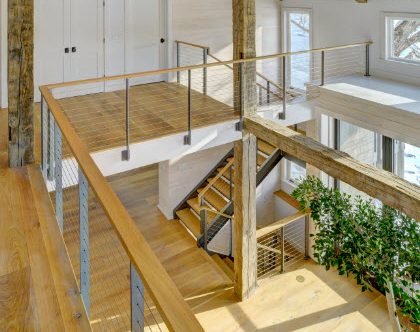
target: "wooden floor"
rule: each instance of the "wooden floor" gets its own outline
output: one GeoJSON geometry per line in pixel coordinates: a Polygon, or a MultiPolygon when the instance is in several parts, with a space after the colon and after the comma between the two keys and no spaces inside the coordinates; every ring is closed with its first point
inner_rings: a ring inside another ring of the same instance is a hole
{"type": "MultiPolygon", "coordinates": [[[[130,87],[130,143],[137,142],[178,133],[186,132],[188,127],[188,91],[185,86],[174,83],[161,82],[130,87]]],[[[82,139],[87,145],[90,151],[104,150],[125,145],[125,90],[113,92],[99,93],[82,96],[61,99],[60,103],[75,129],[82,139]]],[[[210,97],[193,90],[192,95],[192,128],[198,128],[239,118],[239,115],[229,106],[210,97]]]]}
{"type": "MultiPolygon", "coordinates": [[[[351,281],[308,261],[291,272],[263,280],[254,298],[240,304],[233,295],[232,281],[226,272],[199,248],[184,228],[177,221],[167,221],[157,208],[158,196],[158,166],[150,166],[145,168],[110,177],[109,180],[140,229],[204,327],[206,331],[292,331],[296,330],[317,331],[390,331],[385,298],[377,293],[361,293],[359,288],[351,281]]],[[[93,228],[91,232],[92,250],[99,254],[93,254],[92,271],[92,287],[102,290],[94,301],[97,308],[92,308],[95,318],[92,324],[94,329],[105,329],[109,317],[113,317],[114,330],[123,330],[128,318],[128,284],[116,275],[126,275],[128,266],[118,253],[120,244],[112,235],[112,229],[103,221],[94,220],[91,216],[90,221],[93,228]],[[101,268],[101,261],[106,257],[108,269],[101,268]],[[101,285],[94,285],[96,279],[101,285]]],[[[70,235],[72,226],[68,225],[66,238],[69,243],[71,256],[74,261],[78,262],[77,241],[70,235]]],[[[99,214],[93,213],[94,218],[98,218],[99,214]]]]}
{"type": "Polygon", "coordinates": [[[77,285],[70,263],[52,208],[47,191],[44,186],[41,174],[37,165],[13,170],[7,168],[7,112],[0,109],[0,269],[0,331],[88,331],[90,327],[81,300],[77,292],[77,285]],[[75,318],[76,313],[81,313],[81,319],[75,318]]]}

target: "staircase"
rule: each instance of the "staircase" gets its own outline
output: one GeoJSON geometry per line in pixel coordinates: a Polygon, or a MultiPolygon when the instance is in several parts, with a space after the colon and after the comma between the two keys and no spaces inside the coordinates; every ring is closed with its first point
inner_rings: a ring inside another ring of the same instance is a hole
{"type": "MultiPolygon", "coordinates": [[[[233,149],[226,154],[192,191],[174,210],[174,215],[189,231],[192,236],[196,239],[199,246],[204,248],[209,254],[216,253],[230,257],[232,256],[232,241],[233,227],[231,219],[234,211],[233,183],[234,171],[234,152],[233,149]]],[[[258,139],[257,148],[257,186],[261,183],[282,158],[281,152],[273,146],[264,141],[258,139]]]]}

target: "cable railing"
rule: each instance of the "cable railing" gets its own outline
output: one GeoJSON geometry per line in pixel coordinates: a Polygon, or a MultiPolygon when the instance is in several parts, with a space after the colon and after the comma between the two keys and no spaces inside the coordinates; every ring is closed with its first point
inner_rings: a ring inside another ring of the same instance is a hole
{"type": "Polygon", "coordinates": [[[369,75],[369,42],[268,55],[245,59],[222,61],[205,46],[178,41],[176,47],[178,51],[177,60],[179,67],[122,75],[55,84],[46,87],[58,98],[63,91],[70,88],[74,91],[86,89],[89,91],[112,82],[116,90],[105,94],[102,89],[92,97],[88,94],[81,97],[60,99],[59,103],[74,128],[91,152],[123,147],[121,160],[130,160],[130,148],[133,144],[163,136],[183,133],[183,144],[188,145],[195,145],[193,130],[229,121],[236,122],[235,130],[241,131],[245,107],[266,114],[271,113],[270,119],[285,119],[287,111],[293,112],[296,106],[317,97],[320,91],[317,87],[342,76],[357,74],[369,75]],[[246,84],[250,71],[255,73],[255,85],[246,84]]]}
{"type": "Polygon", "coordinates": [[[42,103],[42,173],[53,203],[57,219],[75,272],[78,277],[80,293],[93,330],[131,331],[199,331],[203,330],[187,304],[121,202],[91,157],[87,147],[81,140],[66,116],[58,102],[47,87],[41,87],[42,103]]]}

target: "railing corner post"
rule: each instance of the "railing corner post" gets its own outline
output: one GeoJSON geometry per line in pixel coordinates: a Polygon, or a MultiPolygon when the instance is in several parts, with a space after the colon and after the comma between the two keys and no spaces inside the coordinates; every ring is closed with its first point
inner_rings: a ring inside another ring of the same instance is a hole
{"type": "Polygon", "coordinates": [[[188,134],[184,136],[184,145],[191,145],[192,143],[192,93],[191,70],[188,70],[188,134]]]}
{"type": "Polygon", "coordinates": [[[282,59],[282,72],[283,70],[282,77],[282,85],[283,90],[282,99],[283,110],[282,111],[279,115],[279,119],[281,120],[285,120],[286,118],[287,104],[287,60],[286,56],[283,56],[282,59]]]}
{"type": "Polygon", "coordinates": [[[125,128],[126,132],[125,133],[126,149],[122,151],[122,161],[129,161],[130,159],[130,142],[129,138],[130,130],[130,125],[129,121],[130,113],[130,96],[129,92],[130,88],[130,83],[128,78],[126,78],[125,81],[126,90],[125,111],[125,128]]]}
{"type": "Polygon", "coordinates": [[[366,46],[366,51],[365,49],[366,55],[365,53],[366,58],[365,71],[365,75],[366,77],[370,77],[370,43],[367,43],[366,46]]]}
{"type": "MultiPolygon", "coordinates": [[[[203,94],[206,95],[207,95],[207,88],[208,80],[207,73],[208,71],[207,67],[203,67],[203,94]]],[[[205,66],[208,62],[208,60],[209,48],[203,48],[203,63],[205,66]]]]}
{"type": "Polygon", "coordinates": [[[135,332],[139,332],[144,331],[145,323],[145,319],[144,315],[145,313],[144,286],[142,281],[135,267],[131,261],[130,266],[130,278],[131,300],[131,331],[135,332]]]}
{"type": "MultiPolygon", "coordinates": [[[[180,44],[177,40],[176,43],[176,67],[179,68],[180,66],[180,55],[181,57],[180,50],[180,44]]],[[[177,78],[177,83],[179,84],[181,80],[180,79],[180,73],[178,70],[176,74],[177,78]]]]}
{"type": "Polygon", "coordinates": [[[244,109],[245,105],[244,96],[244,63],[240,61],[239,66],[239,95],[240,115],[240,119],[238,123],[236,123],[235,127],[236,131],[242,131],[243,129],[243,125],[244,109]]]}

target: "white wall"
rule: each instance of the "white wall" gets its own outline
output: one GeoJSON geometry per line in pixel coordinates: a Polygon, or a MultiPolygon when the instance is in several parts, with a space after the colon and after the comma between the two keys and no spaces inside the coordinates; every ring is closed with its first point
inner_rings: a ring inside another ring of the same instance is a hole
{"type": "Polygon", "coordinates": [[[394,79],[409,83],[420,84],[420,65],[403,64],[387,61],[382,58],[382,42],[381,40],[384,29],[384,24],[381,19],[383,12],[420,12],[420,2],[417,0],[369,0],[367,4],[361,4],[357,3],[353,0],[284,0],[282,6],[287,7],[311,8],[313,12],[313,48],[359,42],[370,40],[374,42],[371,52],[371,74],[381,77],[394,79]]]}
{"type": "Polygon", "coordinates": [[[194,153],[186,155],[159,163],[159,208],[168,219],[173,219],[173,210],[187,194],[191,192],[195,187],[233,147],[233,143],[229,143],[194,153]]]}

